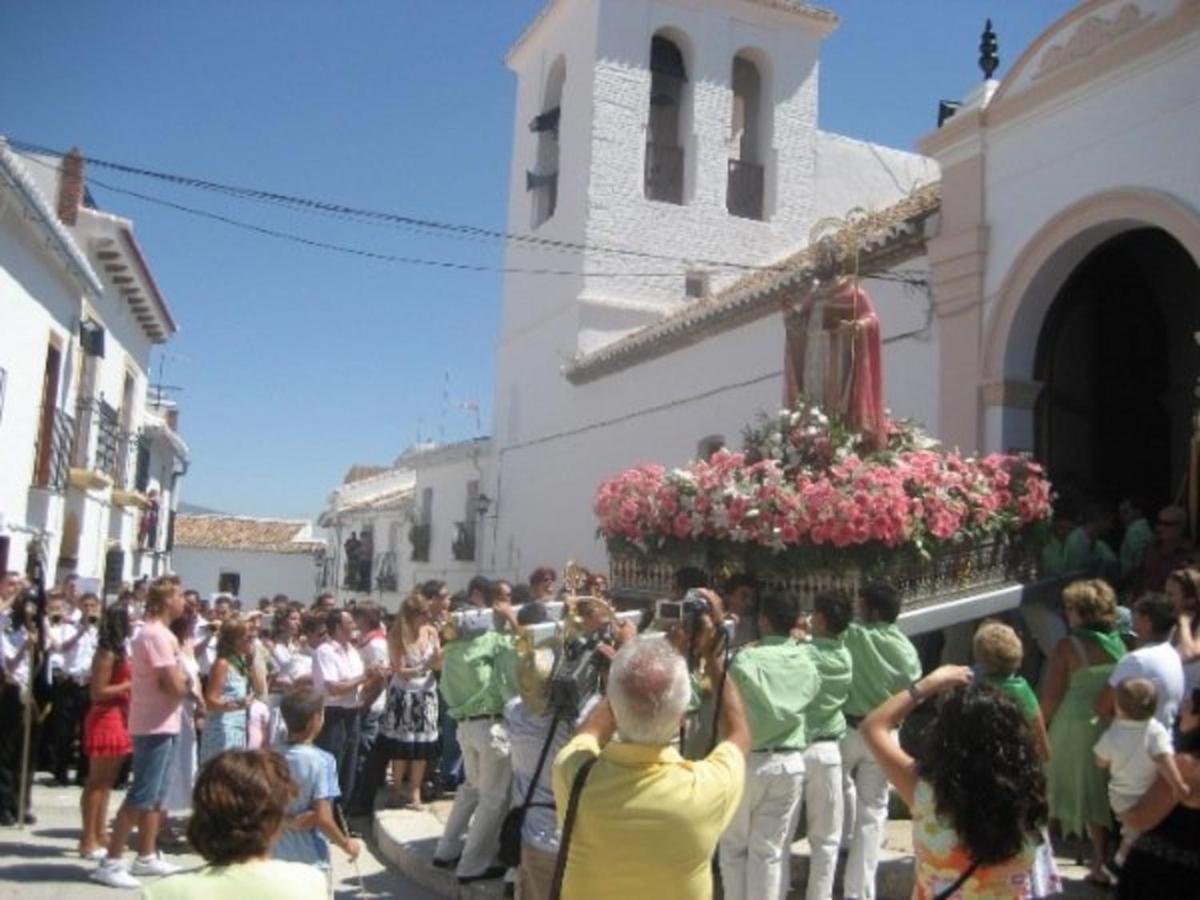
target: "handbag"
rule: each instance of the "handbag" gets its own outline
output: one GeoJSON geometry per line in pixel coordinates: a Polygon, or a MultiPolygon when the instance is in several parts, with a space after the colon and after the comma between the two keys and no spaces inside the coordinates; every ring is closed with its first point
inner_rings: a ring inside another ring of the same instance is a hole
{"type": "Polygon", "coordinates": [[[940,891],[934,896],[933,900],[949,900],[966,882],[974,873],[978,868],[981,862],[974,860],[969,867],[960,874],[956,881],[946,888],[940,891]]]}
{"type": "Polygon", "coordinates": [[[529,808],[534,807],[554,808],[553,803],[533,803],[532,798],[538,783],[551,745],[559,724],[559,717],[557,713],[553,718],[535,769],[525,795],[523,803],[510,809],[507,813],[501,825],[497,858],[501,864],[509,868],[514,868],[520,865],[523,826],[525,815],[529,808]]]}
{"type": "Polygon", "coordinates": [[[552,883],[548,900],[560,900],[569,850],[570,841],[583,787],[591,768],[599,758],[593,757],[583,764],[575,777],[570,795],[552,883]]]}

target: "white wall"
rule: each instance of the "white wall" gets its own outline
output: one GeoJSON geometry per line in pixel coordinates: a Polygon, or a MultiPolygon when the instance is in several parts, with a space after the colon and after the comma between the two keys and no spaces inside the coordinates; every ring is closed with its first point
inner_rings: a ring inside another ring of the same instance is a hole
{"type": "Polygon", "coordinates": [[[206,549],[176,546],[172,560],[175,573],[179,575],[185,587],[195,589],[206,597],[218,591],[219,577],[222,572],[238,572],[241,577],[240,597],[244,604],[254,605],[260,597],[284,593],[294,600],[308,604],[317,594],[316,579],[318,571],[313,555],[306,553],[290,554],[206,549]]]}
{"type": "MultiPolygon", "coordinates": [[[[1200,146],[1200,34],[1193,32],[1187,43],[1168,48],[1084,86],[1025,117],[988,131],[985,179],[985,215],[990,234],[985,282],[985,322],[993,315],[1002,284],[1014,262],[1036,232],[1062,210],[1087,197],[1112,189],[1142,188],[1169,194],[1200,212],[1200,182],[1196,148],[1200,146]]],[[[1033,346],[1022,356],[1032,362],[1033,346]]],[[[1059,285],[1052,285],[1046,306],[1059,285]]]]}
{"type": "MultiPolygon", "coordinates": [[[[489,488],[489,460],[485,453],[458,452],[450,459],[430,465],[417,463],[413,515],[420,517],[423,492],[427,487],[433,490],[431,547],[428,562],[409,562],[412,585],[434,578],[446,581],[452,590],[463,589],[472,576],[482,572],[490,533],[476,518],[476,559],[469,561],[454,560],[451,545],[456,535],[455,522],[466,521],[468,513],[466,507],[468,482],[479,480],[479,491],[493,496],[489,488]]],[[[411,548],[405,530],[405,549],[411,557],[411,548]]]]}
{"type": "MultiPolygon", "coordinates": [[[[7,373],[0,424],[0,501],[1,535],[11,527],[47,524],[57,532],[61,526],[62,498],[38,490],[32,511],[29,507],[47,351],[52,335],[57,336],[63,347],[58,400],[60,408],[73,409],[75,388],[71,373],[77,350],[71,339],[79,316],[80,290],[67,278],[59,261],[51,256],[16,202],[0,188],[0,366],[7,373]]],[[[26,535],[11,531],[10,566],[24,566],[26,535]]],[[[59,533],[54,535],[47,550],[52,560],[57,556],[59,533]]]]}

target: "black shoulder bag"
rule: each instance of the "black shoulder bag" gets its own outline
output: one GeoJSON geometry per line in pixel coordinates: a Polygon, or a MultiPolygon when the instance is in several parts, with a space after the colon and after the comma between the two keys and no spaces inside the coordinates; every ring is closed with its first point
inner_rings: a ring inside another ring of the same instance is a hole
{"type": "Polygon", "coordinates": [[[967,881],[979,867],[979,861],[975,859],[965,871],[963,871],[955,882],[935,895],[934,900],[949,900],[967,881]]]}
{"type": "Polygon", "coordinates": [[[548,900],[560,900],[566,866],[568,858],[570,841],[583,787],[591,768],[599,758],[594,756],[582,765],[574,780],[569,800],[552,883],[548,900]]]}
{"type": "Polygon", "coordinates": [[[501,864],[509,868],[514,868],[520,865],[523,825],[525,816],[528,809],[535,806],[554,809],[554,803],[533,803],[532,799],[560,721],[557,712],[552,721],[531,780],[528,787],[522,804],[510,809],[503,820],[500,832],[498,859],[501,864]]]}

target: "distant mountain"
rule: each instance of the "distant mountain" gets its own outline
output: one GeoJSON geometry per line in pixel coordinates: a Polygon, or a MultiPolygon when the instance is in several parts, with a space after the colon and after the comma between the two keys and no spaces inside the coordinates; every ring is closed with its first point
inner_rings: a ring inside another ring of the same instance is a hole
{"type": "Polygon", "coordinates": [[[185,502],[180,502],[178,506],[178,513],[186,515],[228,515],[223,511],[185,502]]]}

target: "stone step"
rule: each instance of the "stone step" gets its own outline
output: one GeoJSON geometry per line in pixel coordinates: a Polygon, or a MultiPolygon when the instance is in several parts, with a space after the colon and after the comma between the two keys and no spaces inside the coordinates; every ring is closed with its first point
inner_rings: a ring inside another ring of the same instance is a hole
{"type": "MultiPolygon", "coordinates": [[[[407,879],[449,900],[497,900],[503,896],[503,881],[499,879],[460,886],[453,872],[434,867],[431,862],[450,807],[449,800],[428,804],[423,812],[405,809],[377,811],[374,818],[374,838],[376,853],[380,860],[395,868],[407,879]]],[[[913,895],[913,860],[911,848],[911,822],[893,820],[888,822],[876,880],[878,900],[907,900],[913,895]]],[[[1072,898],[1098,898],[1110,896],[1105,892],[1083,882],[1087,870],[1060,856],[1058,862],[1067,887],[1065,896],[1072,898]]],[[[788,900],[802,900],[808,873],[809,847],[803,838],[792,846],[790,875],[793,886],[788,900]]],[[[840,861],[835,894],[840,896],[844,855],[840,861]]]]}

